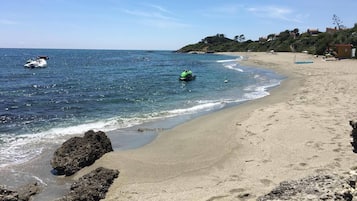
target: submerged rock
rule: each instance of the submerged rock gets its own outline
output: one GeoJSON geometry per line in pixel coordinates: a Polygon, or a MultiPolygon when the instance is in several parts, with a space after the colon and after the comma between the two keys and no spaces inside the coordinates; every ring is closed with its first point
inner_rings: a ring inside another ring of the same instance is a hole
{"type": "Polygon", "coordinates": [[[117,178],[119,174],[119,170],[113,170],[100,167],[87,174],[82,177],[76,182],[71,185],[70,192],[65,196],[55,201],[77,201],[81,200],[90,201],[97,201],[104,198],[109,188],[113,182],[115,178],[117,178]]]}
{"type": "Polygon", "coordinates": [[[110,139],[107,137],[105,133],[101,131],[95,132],[92,129],[84,134],[84,137],[75,137],[71,138],[65,142],[56,150],[52,159],[51,164],[53,168],[53,173],[57,175],[64,175],[69,176],[75,173],[84,167],[92,164],[98,159],[106,153],[113,151],[110,139]]]}
{"type": "Polygon", "coordinates": [[[35,195],[40,192],[41,188],[42,190],[41,186],[39,186],[37,182],[35,182],[23,186],[18,189],[14,190],[10,190],[3,186],[0,186],[0,200],[3,201],[29,201],[32,196],[35,195]]]}

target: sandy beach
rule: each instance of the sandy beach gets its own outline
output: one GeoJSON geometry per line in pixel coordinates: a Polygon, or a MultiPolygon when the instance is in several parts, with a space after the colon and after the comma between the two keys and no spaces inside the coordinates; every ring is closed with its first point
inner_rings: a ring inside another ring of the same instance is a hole
{"type": "Polygon", "coordinates": [[[105,200],[156,200],[177,200],[201,201],[224,200],[254,200],[267,193],[283,181],[301,178],[312,174],[329,173],[344,174],[357,167],[357,155],[353,153],[349,135],[352,130],[348,123],[350,119],[357,119],[357,91],[353,89],[357,84],[357,60],[324,61],[320,56],[316,58],[311,55],[296,53],[227,53],[225,54],[241,55],[248,58],[239,63],[243,65],[271,69],[288,77],[280,86],[272,90],[269,96],[197,118],[166,131],[161,132],[153,142],[137,149],[112,152],[105,155],[93,165],[80,171],[75,177],[79,177],[100,166],[113,169],[118,169],[120,173],[108,192],[105,200]],[[313,61],[313,63],[295,64],[294,61],[313,61]]]}

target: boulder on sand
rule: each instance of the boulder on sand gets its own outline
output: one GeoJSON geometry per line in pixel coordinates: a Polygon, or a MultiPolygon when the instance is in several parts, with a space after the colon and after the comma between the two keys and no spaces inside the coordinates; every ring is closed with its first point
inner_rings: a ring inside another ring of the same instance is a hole
{"type": "Polygon", "coordinates": [[[95,132],[92,130],[85,132],[84,137],[75,137],[71,138],[62,144],[55,152],[51,162],[50,162],[53,168],[53,173],[57,175],[64,175],[69,176],[75,173],[84,167],[92,164],[98,159],[106,153],[113,151],[110,139],[106,135],[105,133],[101,131],[95,132]]]}
{"type": "Polygon", "coordinates": [[[87,174],[82,177],[77,181],[71,185],[70,192],[62,198],[55,200],[58,201],[76,201],[81,200],[92,201],[96,201],[104,198],[109,188],[113,182],[115,178],[117,178],[119,174],[119,170],[113,170],[100,167],[87,174]]]}

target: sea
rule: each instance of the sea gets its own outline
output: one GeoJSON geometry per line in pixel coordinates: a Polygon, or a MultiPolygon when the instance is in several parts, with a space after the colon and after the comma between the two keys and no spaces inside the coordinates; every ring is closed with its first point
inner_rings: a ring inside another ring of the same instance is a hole
{"type": "Polygon", "coordinates": [[[269,70],[240,65],[240,61],[248,58],[244,56],[232,56],[216,54],[186,54],[169,51],[125,50],[88,50],[66,49],[24,49],[2,48],[0,52],[0,182],[13,187],[33,178],[46,186],[53,186],[49,162],[54,150],[70,137],[82,135],[88,130],[105,131],[112,141],[114,150],[134,149],[151,142],[160,131],[168,129],[199,116],[269,95],[269,89],[278,86],[285,77],[269,70]],[[47,68],[24,68],[25,61],[38,56],[49,56],[47,68]],[[186,69],[192,71],[196,79],[189,82],[179,81],[179,74],[186,69]]]}

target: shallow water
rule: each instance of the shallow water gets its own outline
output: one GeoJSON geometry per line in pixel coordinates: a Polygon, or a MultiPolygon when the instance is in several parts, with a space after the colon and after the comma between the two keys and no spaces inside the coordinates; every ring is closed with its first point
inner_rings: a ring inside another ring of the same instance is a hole
{"type": "Polygon", "coordinates": [[[165,130],[199,115],[268,95],[268,88],[279,85],[283,77],[267,70],[248,67],[239,65],[240,57],[210,54],[199,55],[195,54],[179,54],[167,51],[88,50],[0,49],[0,173],[4,184],[8,179],[15,184],[24,182],[24,180],[36,179],[55,189],[58,181],[50,173],[49,160],[55,148],[71,136],[82,134],[89,129],[102,130],[108,134],[116,150],[137,148],[153,140],[158,131],[165,130]],[[28,59],[39,55],[46,55],[50,57],[47,68],[35,69],[24,69],[23,65],[28,59]],[[189,82],[181,82],[177,79],[183,69],[190,69],[197,76],[196,80],[189,82]],[[146,132],[138,132],[137,128],[144,128],[146,132]],[[5,179],[4,174],[12,176],[5,179]],[[39,160],[35,165],[34,160],[39,160]]]}

